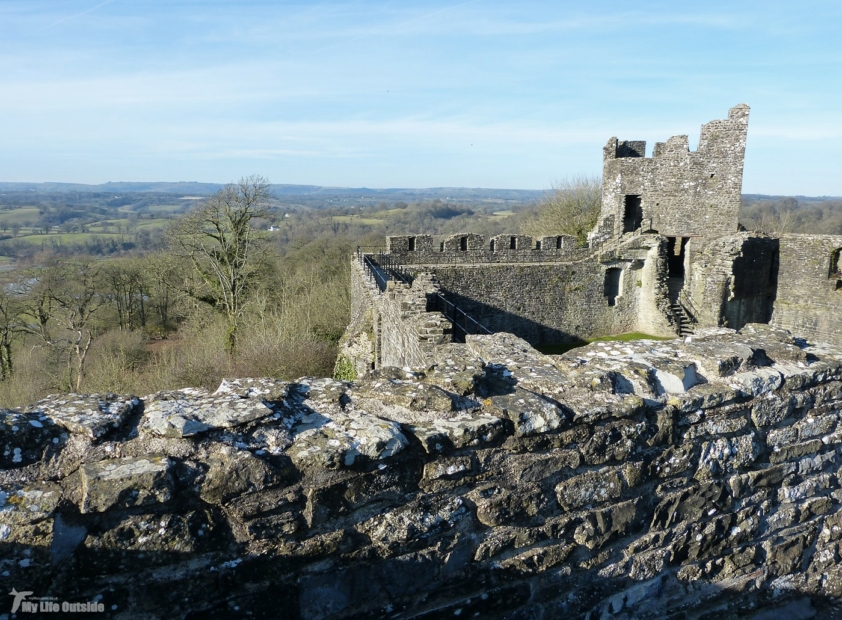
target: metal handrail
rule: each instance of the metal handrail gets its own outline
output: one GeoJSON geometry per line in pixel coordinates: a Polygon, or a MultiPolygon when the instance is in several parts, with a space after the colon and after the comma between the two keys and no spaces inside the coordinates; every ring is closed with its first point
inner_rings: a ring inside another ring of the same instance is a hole
{"type": "Polygon", "coordinates": [[[697,316],[699,312],[698,308],[686,292],[683,289],[679,294],[677,301],[682,307],[685,313],[694,324],[698,324],[697,316]]]}
{"type": "Polygon", "coordinates": [[[362,263],[368,273],[370,278],[374,280],[376,284],[381,291],[385,291],[387,282],[388,280],[385,274],[380,273],[368,255],[362,255],[362,263]]]}
{"type": "MultiPolygon", "coordinates": [[[[357,257],[381,292],[386,290],[387,282],[391,279],[398,279],[409,286],[411,282],[401,272],[400,266],[397,262],[393,261],[391,256],[383,251],[378,255],[361,252],[362,248],[357,247],[357,257]],[[378,261],[373,260],[372,256],[378,256],[378,261]]],[[[436,311],[440,312],[456,328],[461,330],[463,340],[466,335],[479,333],[492,334],[493,332],[470,316],[463,310],[448,300],[440,292],[434,292],[434,298],[436,302],[436,311]],[[443,303],[445,310],[439,309],[443,303]],[[458,324],[461,315],[462,325],[458,324]]]]}
{"type": "Polygon", "coordinates": [[[437,303],[442,301],[447,309],[443,311],[436,308],[439,311],[456,327],[462,330],[465,335],[472,334],[468,330],[466,321],[470,321],[478,331],[472,333],[478,333],[493,334],[493,332],[474,319],[460,308],[442,296],[440,293],[436,292],[435,296],[437,303]],[[462,314],[463,325],[459,325],[457,321],[457,312],[462,314]],[[450,312],[448,314],[448,308],[450,312]]]}

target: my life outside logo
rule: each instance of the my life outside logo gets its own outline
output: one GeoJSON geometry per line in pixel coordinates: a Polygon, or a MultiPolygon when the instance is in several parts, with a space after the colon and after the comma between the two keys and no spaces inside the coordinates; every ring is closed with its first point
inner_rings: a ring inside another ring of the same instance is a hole
{"type": "Polygon", "coordinates": [[[9,595],[14,597],[10,614],[23,613],[71,613],[90,612],[95,613],[104,612],[104,604],[96,601],[88,601],[83,603],[62,601],[54,597],[33,597],[34,591],[18,591],[13,588],[9,595]]]}

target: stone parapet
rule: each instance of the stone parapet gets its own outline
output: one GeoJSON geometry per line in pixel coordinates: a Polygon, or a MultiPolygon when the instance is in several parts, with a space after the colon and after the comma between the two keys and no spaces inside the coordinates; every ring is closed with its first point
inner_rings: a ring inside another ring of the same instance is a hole
{"type": "Polygon", "coordinates": [[[750,324],[740,331],[709,329],[687,341],[598,342],[561,356],[544,356],[513,335],[469,336],[466,343],[437,346],[430,368],[379,368],[358,382],[306,378],[290,383],[267,380],[227,380],[215,394],[191,389],[144,397],[52,397],[30,409],[0,412],[0,440],[9,456],[0,472],[0,555],[6,583],[61,600],[98,600],[117,617],[278,616],[294,619],[461,617],[510,618],[604,617],[653,618],[688,615],[823,617],[842,592],[839,546],[842,539],[842,349],[808,344],[779,329],[750,324]],[[190,433],[174,434],[154,421],[161,413],[149,404],[179,402],[178,415],[203,412],[190,433]],[[105,433],[92,433],[81,420],[102,418],[101,400],[129,404],[129,411],[108,417],[105,433]]]}

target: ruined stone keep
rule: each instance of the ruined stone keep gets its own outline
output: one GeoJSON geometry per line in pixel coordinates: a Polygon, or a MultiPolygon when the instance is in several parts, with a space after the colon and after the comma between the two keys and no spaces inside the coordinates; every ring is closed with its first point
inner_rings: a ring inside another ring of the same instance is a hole
{"type": "Polygon", "coordinates": [[[578,248],[573,238],[562,236],[535,238],[523,235],[499,235],[490,239],[474,234],[460,234],[435,242],[430,235],[390,236],[384,252],[365,257],[361,253],[351,270],[354,278],[353,314],[357,327],[348,333],[349,361],[361,372],[381,364],[414,365],[429,361],[435,344],[472,333],[510,332],[537,346],[579,341],[589,338],[635,331],[663,337],[687,335],[702,327],[740,328],[749,323],[764,323],[788,329],[799,336],[842,345],[842,272],[839,265],[842,236],[786,235],[776,237],[739,230],[738,215],[750,107],[744,104],[730,108],[727,118],[703,124],[697,151],[689,151],[687,136],[675,136],[654,146],[651,156],[646,157],[646,141],[610,139],[603,150],[603,203],[599,219],[586,247],[578,248]],[[466,325],[453,320],[440,321],[445,306],[466,325]]]}

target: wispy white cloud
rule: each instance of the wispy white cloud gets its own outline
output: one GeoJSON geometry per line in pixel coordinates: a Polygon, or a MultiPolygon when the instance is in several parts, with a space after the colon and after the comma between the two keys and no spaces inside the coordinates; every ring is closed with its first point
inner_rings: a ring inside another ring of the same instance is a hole
{"type": "Polygon", "coordinates": [[[63,17],[51,23],[46,27],[53,27],[73,19],[83,16],[115,1],[116,0],[105,0],[99,3],[79,12],[63,17]]]}

